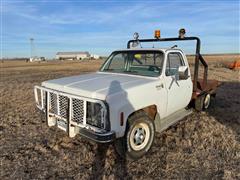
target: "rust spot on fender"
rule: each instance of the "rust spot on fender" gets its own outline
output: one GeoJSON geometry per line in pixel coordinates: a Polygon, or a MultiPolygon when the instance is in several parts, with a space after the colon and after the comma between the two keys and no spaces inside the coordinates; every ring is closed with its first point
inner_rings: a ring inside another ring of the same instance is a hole
{"type": "Polygon", "coordinates": [[[143,108],[143,111],[146,112],[151,119],[154,120],[157,112],[157,108],[156,105],[153,105],[143,108]]]}

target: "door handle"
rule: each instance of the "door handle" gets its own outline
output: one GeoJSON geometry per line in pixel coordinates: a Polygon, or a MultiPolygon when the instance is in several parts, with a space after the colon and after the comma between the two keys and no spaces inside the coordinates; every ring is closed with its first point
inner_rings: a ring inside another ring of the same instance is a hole
{"type": "Polygon", "coordinates": [[[157,90],[158,89],[164,88],[164,86],[162,82],[161,84],[157,85],[156,86],[157,90]]]}

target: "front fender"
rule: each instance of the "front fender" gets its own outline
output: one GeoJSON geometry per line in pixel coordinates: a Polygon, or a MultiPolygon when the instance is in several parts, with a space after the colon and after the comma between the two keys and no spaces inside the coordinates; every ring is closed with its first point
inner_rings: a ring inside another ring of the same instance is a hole
{"type": "Polygon", "coordinates": [[[130,94],[130,92],[126,93],[126,91],[123,95],[123,93],[108,99],[107,102],[109,105],[109,114],[110,118],[111,130],[115,132],[116,134],[116,138],[118,138],[124,136],[126,128],[127,121],[129,116],[133,113],[146,107],[157,104],[157,100],[156,95],[157,94],[153,93],[151,95],[143,97],[143,95],[139,94],[130,94]],[[121,115],[122,111],[124,115],[124,121],[122,127],[120,121],[121,115]]]}

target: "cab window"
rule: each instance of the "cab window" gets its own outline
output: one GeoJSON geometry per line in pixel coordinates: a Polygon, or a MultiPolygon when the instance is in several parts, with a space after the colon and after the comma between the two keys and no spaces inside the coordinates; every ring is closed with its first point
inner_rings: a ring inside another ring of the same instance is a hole
{"type": "Polygon", "coordinates": [[[117,54],[111,61],[108,65],[108,69],[113,69],[117,71],[121,71],[125,69],[125,65],[127,60],[127,53],[123,53],[121,54],[117,54]]]}
{"type": "Polygon", "coordinates": [[[179,53],[173,52],[175,53],[169,53],[168,55],[166,67],[166,71],[165,72],[166,76],[172,76],[177,74],[178,68],[180,66],[184,66],[184,62],[183,61],[182,55],[179,53]]]}

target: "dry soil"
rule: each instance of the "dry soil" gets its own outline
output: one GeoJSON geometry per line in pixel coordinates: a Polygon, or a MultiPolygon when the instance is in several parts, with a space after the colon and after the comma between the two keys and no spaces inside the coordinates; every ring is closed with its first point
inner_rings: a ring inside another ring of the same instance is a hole
{"type": "Polygon", "coordinates": [[[0,179],[7,179],[109,179],[213,179],[240,179],[240,72],[231,70],[225,67],[225,62],[235,61],[239,56],[212,56],[206,57],[210,64],[209,71],[209,77],[219,80],[223,83],[218,89],[216,98],[212,103],[210,108],[205,112],[195,112],[191,115],[178,123],[161,134],[157,133],[154,143],[149,153],[145,156],[137,161],[131,162],[125,159],[120,159],[116,153],[112,144],[101,145],[89,141],[79,136],[75,138],[71,139],[62,131],[56,128],[48,128],[44,120],[36,109],[33,94],[33,86],[38,85],[45,80],[96,71],[102,63],[102,61],[87,61],[83,62],[69,61],[36,62],[30,63],[16,61],[6,62],[8,61],[1,62],[1,68],[0,91],[1,95],[0,104],[1,113],[0,114],[0,162],[1,166],[0,171],[0,179]]]}

